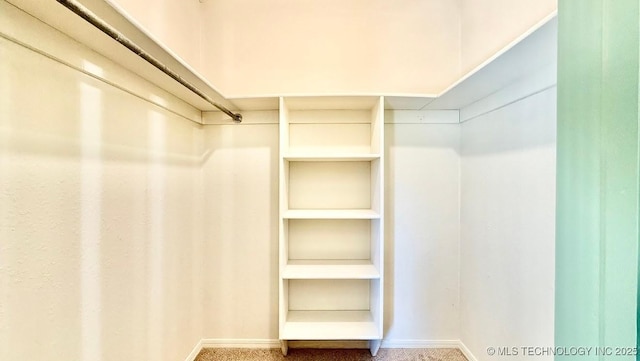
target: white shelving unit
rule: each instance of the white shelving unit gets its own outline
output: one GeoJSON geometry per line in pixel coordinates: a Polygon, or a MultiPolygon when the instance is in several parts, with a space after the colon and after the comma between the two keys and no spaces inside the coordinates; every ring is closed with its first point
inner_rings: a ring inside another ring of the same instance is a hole
{"type": "Polygon", "coordinates": [[[369,340],[372,355],[376,356],[383,336],[383,275],[384,163],[383,159],[384,101],[382,97],[364,97],[280,97],[280,217],[279,222],[280,256],[280,306],[279,329],[283,354],[287,354],[289,340],[369,340]]]}

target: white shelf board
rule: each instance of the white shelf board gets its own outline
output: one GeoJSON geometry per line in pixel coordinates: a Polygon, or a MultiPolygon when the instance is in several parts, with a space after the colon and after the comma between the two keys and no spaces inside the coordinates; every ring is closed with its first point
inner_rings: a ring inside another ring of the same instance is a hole
{"type": "Polygon", "coordinates": [[[287,314],[287,318],[281,333],[280,338],[286,340],[363,340],[378,339],[382,336],[378,328],[372,317],[371,312],[367,310],[359,311],[296,311],[290,310],[287,314]]]}
{"type": "MultiPolygon", "coordinates": [[[[422,109],[437,97],[437,94],[417,94],[399,95],[395,94],[387,95],[382,93],[374,95],[365,95],[371,97],[384,95],[384,104],[385,110],[418,110],[422,109]]],[[[226,98],[231,102],[244,111],[263,110],[278,110],[279,104],[279,96],[283,96],[279,94],[277,95],[260,95],[253,97],[237,97],[231,96],[226,98]]],[[[364,103],[364,109],[368,109],[372,106],[367,99],[364,103]]],[[[283,95],[286,99],[293,97],[300,97],[299,95],[283,95]]],[[[338,104],[330,108],[345,107],[338,104]]],[[[313,97],[322,97],[324,96],[310,95],[313,97]]]]}
{"type": "Polygon", "coordinates": [[[384,99],[385,110],[418,110],[422,109],[437,97],[437,95],[430,96],[385,96],[384,99]]]}
{"type": "Polygon", "coordinates": [[[291,210],[287,210],[283,213],[282,218],[287,219],[380,219],[380,213],[370,209],[293,209],[291,210]]]}
{"type": "MultiPolygon", "coordinates": [[[[481,99],[531,73],[556,61],[557,53],[556,49],[557,19],[553,13],[478,67],[465,75],[438,95],[432,94],[386,94],[385,109],[421,110],[432,109],[460,109],[481,99]]],[[[85,4],[100,17],[114,26],[126,36],[132,39],[152,55],[160,60],[219,103],[233,110],[274,110],[278,108],[278,96],[284,96],[286,103],[291,110],[302,109],[372,109],[382,94],[330,96],[305,96],[301,94],[256,94],[249,96],[230,96],[228,100],[217,88],[132,17],[115,0],[95,0],[85,4]]],[[[201,111],[215,111],[215,108],[127,50],[57,3],[37,0],[10,0],[14,5],[138,75],[146,79],[201,111]]]]}
{"type": "Polygon", "coordinates": [[[281,275],[283,279],[380,279],[380,273],[369,260],[289,260],[281,275]]]}
{"type": "Polygon", "coordinates": [[[380,154],[366,153],[342,153],[328,154],[324,152],[314,153],[304,153],[300,152],[298,153],[289,153],[284,155],[283,158],[288,161],[315,161],[320,162],[327,161],[370,161],[380,159],[380,154]]]}
{"type": "MultiPolygon", "coordinates": [[[[201,111],[213,111],[217,109],[118,43],[63,6],[54,1],[28,0],[11,0],[12,4],[45,23],[141,77],[147,80],[201,111]]],[[[197,87],[218,103],[232,110],[237,110],[237,106],[223,96],[218,89],[137,21],[113,0],[82,1],[82,4],[106,22],[113,26],[125,36],[133,41],[151,55],[166,65],[186,80],[197,87]]],[[[56,43],[49,40],[50,45],[44,51],[56,57],[55,50],[56,43]]],[[[99,78],[106,78],[99,72],[93,75],[99,78]]],[[[30,46],[38,48],[40,44],[35,45],[31,42],[30,46]]]]}
{"type": "Polygon", "coordinates": [[[229,97],[228,100],[244,111],[256,111],[273,110],[277,111],[279,108],[279,96],[264,96],[262,97],[236,97],[238,98],[229,97]]]}
{"type": "Polygon", "coordinates": [[[306,110],[310,109],[319,110],[366,110],[374,108],[380,96],[290,96],[284,96],[285,102],[289,110],[306,110]]]}
{"type": "Polygon", "coordinates": [[[421,109],[461,109],[500,90],[509,85],[557,61],[557,19],[555,11],[482,64],[465,75],[445,90],[434,100],[421,109]]]}

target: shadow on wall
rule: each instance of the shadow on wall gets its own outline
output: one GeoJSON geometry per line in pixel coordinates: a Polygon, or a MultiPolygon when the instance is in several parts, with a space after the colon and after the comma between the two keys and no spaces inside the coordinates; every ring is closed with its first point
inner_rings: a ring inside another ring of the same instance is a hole
{"type": "Polygon", "coordinates": [[[205,304],[204,338],[235,339],[278,339],[278,147],[278,124],[227,124],[204,126],[204,152],[202,157],[204,214],[205,254],[212,255],[205,260],[205,282],[204,286],[205,304]]]}
{"type": "Polygon", "coordinates": [[[555,120],[556,105],[555,107],[556,86],[553,86],[538,93],[530,95],[513,103],[511,103],[461,124],[463,141],[462,156],[470,156],[494,153],[498,154],[515,151],[523,151],[555,146],[556,142],[555,127],[547,126],[550,120],[555,120]]]}
{"type": "MultiPolygon", "coordinates": [[[[461,266],[460,271],[461,339],[471,352],[478,356],[486,354],[487,347],[498,345],[553,345],[555,213],[555,171],[556,96],[555,87],[543,91],[462,124],[461,203],[461,266]]],[[[553,356],[540,356],[549,361],[553,356]]]]}
{"type": "Polygon", "coordinates": [[[192,261],[202,253],[200,231],[195,225],[198,214],[197,182],[199,155],[198,126],[145,101],[5,40],[1,40],[0,97],[3,101],[0,117],[0,315],[0,359],[69,359],[102,360],[143,359],[172,360],[183,358],[201,337],[201,263],[192,261]]]}

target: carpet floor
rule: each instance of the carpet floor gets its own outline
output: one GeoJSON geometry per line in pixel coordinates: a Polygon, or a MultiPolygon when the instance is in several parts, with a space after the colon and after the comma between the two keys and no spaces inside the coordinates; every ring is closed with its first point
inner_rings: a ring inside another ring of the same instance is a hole
{"type": "Polygon", "coordinates": [[[282,355],[280,349],[239,349],[217,348],[204,348],[194,361],[468,361],[459,349],[380,349],[376,357],[372,357],[367,349],[290,349],[286,357],[282,355]]]}

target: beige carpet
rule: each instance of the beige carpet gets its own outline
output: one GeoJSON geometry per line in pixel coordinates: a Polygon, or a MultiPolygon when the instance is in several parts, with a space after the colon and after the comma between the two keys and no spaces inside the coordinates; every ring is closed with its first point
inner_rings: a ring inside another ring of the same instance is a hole
{"type": "Polygon", "coordinates": [[[380,349],[376,357],[372,357],[368,350],[364,349],[294,349],[290,348],[288,354],[285,358],[279,349],[236,349],[214,348],[206,348],[201,351],[195,361],[313,361],[415,361],[467,361],[459,349],[380,349]]]}

